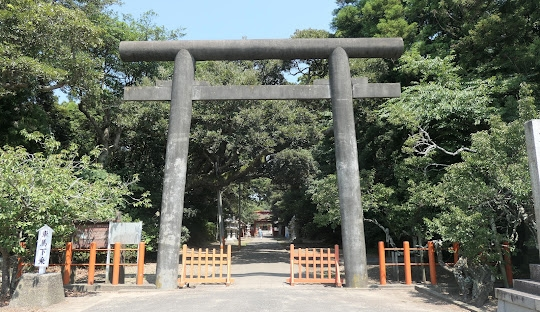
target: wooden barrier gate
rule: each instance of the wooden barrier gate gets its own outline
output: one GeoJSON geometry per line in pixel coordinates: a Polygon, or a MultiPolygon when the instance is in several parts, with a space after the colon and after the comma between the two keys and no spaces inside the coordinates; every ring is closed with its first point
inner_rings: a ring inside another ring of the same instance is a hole
{"type": "Polygon", "coordinates": [[[334,283],[338,288],[342,286],[340,275],[339,258],[339,246],[335,245],[333,254],[330,248],[317,248],[295,249],[294,244],[290,244],[290,277],[286,280],[292,287],[296,283],[334,283]],[[295,264],[297,264],[297,275],[295,278],[295,264]]]}
{"type": "Polygon", "coordinates": [[[231,245],[227,245],[227,251],[226,255],[220,247],[219,255],[214,248],[210,253],[208,248],[206,248],[204,253],[200,247],[196,252],[194,248],[188,249],[187,245],[183,245],[182,254],[182,269],[180,281],[180,287],[182,288],[189,283],[194,283],[217,284],[223,283],[228,286],[234,281],[231,278],[231,245]]]}

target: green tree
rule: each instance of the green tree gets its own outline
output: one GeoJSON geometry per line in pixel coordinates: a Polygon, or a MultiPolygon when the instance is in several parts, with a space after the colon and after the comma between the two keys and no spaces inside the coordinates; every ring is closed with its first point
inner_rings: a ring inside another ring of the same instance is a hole
{"type": "MultiPolygon", "coordinates": [[[[126,63],[121,61],[118,54],[120,40],[155,40],[176,39],[182,35],[181,30],[170,31],[154,23],[157,14],[149,11],[137,19],[127,15],[121,19],[107,8],[118,1],[111,0],[87,1],[5,1],[0,4],[0,14],[3,21],[0,25],[0,37],[4,40],[0,50],[0,63],[2,70],[0,81],[0,145],[8,144],[12,146],[24,145],[32,151],[38,148],[20,136],[21,129],[51,134],[67,148],[73,143],[77,144],[82,154],[90,153],[96,146],[102,146],[99,160],[105,165],[105,169],[119,174],[126,179],[135,174],[140,174],[141,180],[135,192],[141,195],[145,189],[155,194],[161,194],[161,174],[164,149],[161,143],[165,141],[167,107],[162,106],[154,112],[146,103],[123,103],[122,98],[124,85],[144,84],[156,78],[167,79],[169,64],[159,64],[155,62],[126,63]],[[58,104],[53,92],[59,90],[67,94],[70,101],[58,104]]],[[[149,232],[156,228],[156,212],[149,209],[128,212],[134,217],[144,219],[145,229],[149,232]]],[[[159,204],[161,195],[153,195],[152,200],[159,204]]]]}
{"type": "MultiPolygon", "coordinates": [[[[319,179],[311,182],[307,191],[316,207],[316,213],[314,214],[313,221],[316,226],[321,227],[329,226],[334,230],[339,229],[341,222],[341,218],[337,185],[337,178],[335,174],[331,174],[319,179]]],[[[360,176],[360,180],[362,188],[362,205],[365,215],[365,220],[371,222],[384,229],[378,220],[384,211],[388,211],[392,207],[392,202],[388,200],[393,194],[392,188],[387,187],[380,183],[374,183],[374,171],[370,171],[362,170],[360,176]]],[[[383,220],[386,225],[387,220],[383,220]]]]}
{"type": "Polygon", "coordinates": [[[332,26],[336,31],[336,37],[400,37],[407,39],[413,35],[416,29],[416,23],[410,23],[405,19],[404,8],[401,0],[358,0],[349,2],[335,10],[334,14],[335,16],[332,22],[332,26]]]}
{"type": "Polygon", "coordinates": [[[125,129],[125,124],[129,125],[135,123],[133,119],[141,116],[128,105],[122,105],[123,87],[142,83],[143,78],[163,78],[163,72],[168,72],[166,68],[171,64],[160,64],[156,62],[140,62],[130,63],[121,61],[119,57],[119,43],[124,40],[170,40],[177,39],[184,35],[178,30],[170,31],[161,26],[156,25],[153,21],[157,15],[151,11],[142,15],[140,19],[135,19],[130,16],[125,16],[125,20],[120,20],[116,17],[108,15],[104,12],[98,12],[99,17],[95,22],[102,32],[103,44],[93,51],[92,57],[99,62],[100,66],[93,69],[101,79],[88,80],[86,85],[75,85],[70,88],[70,95],[77,100],[79,110],[83,113],[87,120],[86,127],[93,132],[95,144],[105,147],[99,161],[107,164],[115,154],[123,147],[120,143],[125,129]]]}
{"type": "Polygon", "coordinates": [[[98,62],[89,56],[91,50],[96,48],[102,43],[99,30],[87,17],[83,11],[76,9],[69,9],[57,3],[46,1],[3,1],[0,5],[0,15],[3,22],[0,28],[0,37],[4,39],[0,52],[2,56],[0,60],[3,74],[0,86],[0,96],[15,95],[23,93],[34,96],[39,92],[46,92],[80,82],[93,73],[93,67],[98,66],[98,62]]]}
{"type": "MultiPolygon", "coordinates": [[[[0,133],[4,143],[21,144],[20,130],[26,128],[30,131],[38,130],[44,133],[59,129],[55,125],[55,119],[64,110],[55,108],[56,99],[51,91],[62,90],[76,105],[87,121],[79,125],[82,130],[93,132],[92,143],[86,153],[98,144],[104,147],[100,160],[106,163],[114,153],[119,150],[124,120],[133,118],[130,110],[122,110],[121,102],[124,86],[139,83],[145,77],[159,77],[164,67],[156,62],[125,63],[121,61],[118,54],[119,43],[123,40],[161,40],[176,39],[183,35],[180,29],[170,31],[153,23],[156,13],[146,12],[138,20],[128,15],[121,19],[107,8],[118,1],[113,0],[85,1],[25,1],[5,1],[0,4],[0,38],[4,39],[0,52],[0,64],[2,71],[0,82],[0,111],[5,112],[0,119],[3,126],[0,133]]],[[[69,139],[78,137],[75,133],[69,139]]],[[[63,131],[64,137],[68,131],[63,131]]]]}
{"type": "Polygon", "coordinates": [[[478,305],[482,305],[492,290],[494,277],[505,278],[501,245],[505,242],[516,248],[519,238],[520,228],[527,228],[534,243],[536,232],[526,149],[523,122],[537,116],[530,90],[524,84],[519,101],[520,118],[508,124],[495,115],[490,122],[491,126],[489,131],[481,131],[473,134],[471,148],[475,152],[463,154],[463,161],[447,167],[442,181],[423,192],[433,192],[438,199],[433,203],[441,209],[436,217],[425,221],[435,238],[440,237],[444,242],[460,242],[460,254],[467,265],[461,273],[472,278],[472,298],[478,305]]]}
{"type": "MultiPolygon", "coordinates": [[[[188,194],[186,203],[190,204],[192,196],[202,191],[208,194],[222,194],[222,190],[228,186],[269,175],[270,159],[283,159],[284,155],[294,156],[292,152],[287,155],[286,151],[297,150],[310,145],[319,135],[315,128],[317,115],[308,107],[303,106],[299,101],[206,101],[194,103],[190,143],[190,160],[187,185],[188,194]]],[[[283,83],[284,77],[276,77],[276,70],[268,67],[282,68],[280,63],[265,63],[261,73],[261,63],[244,61],[240,62],[204,62],[197,64],[196,79],[215,85],[259,85],[268,81],[266,73],[271,73],[271,81],[283,83]]],[[[195,207],[198,203],[192,203],[195,207]]]]}
{"type": "Polygon", "coordinates": [[[374,170],[375,180],[391,190],[388,208],[381,211],[391,232],[408,237],[422,235],[447,241],[463,241],[462,260],[471,269],[466,273],[473,281],[476,303],[481,304],[492,277],[502,277],[489,262],[501,264],[500,243],[509,241],[517,253],[524,242],[524,228],[531,228],[531,203],[523,135],[523,121],[534,117],[538,101],[538,59],[538,1],[442,1],[422,0],[404,1],[394,7],[392,1],[338,0],[333,24],[337,37],[390,36],[393,25],[403,22],[406,51],[398,62],[386,63],[389,69],[385,79],[402,82],[402,98],[381,102],[367,101],[358,107],[357,119],[363,127],[357,131],[360,167],[374,170]],[[388,8],[395,13],[401,4],[401,11],[389,22],[388,8]],[[482,281],[488,286],[480,290],[482,281]]]}
{"type": "Polygon", "coordinates": [[[2,275],[2,294],[8,293],[10,282],[10,259],[13,254],[28,260],[35,252],[37,230],[46,223],[55,231],[53,240],[60,245],[67,240],[74,231],[76,222],[85,221],[95,222],[113,219],[119,207],[149,205],[145,199],[134,199],[130,186],[136,179],[129,182],[122,181],[119,176],[107,173],[95,160],[100,150],[94,150],[92,154],[79,156],[77,151],[78,147],[73,145],[66,149],[60,149],[60,143],[49,137],[44,137],[39,133],[29,134],[23,131],[24,135],[43,146],[43,152],[30,153],[23,147],[12,147],[6,146],[0,150],[0,252],[3,258],[2,275]],[[21,243],[25,243],[26,248],[21,248],[21,243]]]}
{"type": "Polygon", "coordinates": [[[0,122],[2,126],[0,132],[2,145],[7,143],[16,145],[25,142],[20,135],[20,129],[39,130],[47,134],[48,113],[51,109],[55,100],[52,94],[53,90],[65,89],[69,86],[82,84],[89,79],[99,80],[101,76],[96,74],[94,68],[99,66],[99,62],[91,56],[91,52],[102,44],[99,28],[94,25],[81,10],[68,8],[58,3],[47,1],[8,1],[0,2],[0,36],[2,43],[0,50],[0,66],[2,73],[0,80],[0,122]]]}

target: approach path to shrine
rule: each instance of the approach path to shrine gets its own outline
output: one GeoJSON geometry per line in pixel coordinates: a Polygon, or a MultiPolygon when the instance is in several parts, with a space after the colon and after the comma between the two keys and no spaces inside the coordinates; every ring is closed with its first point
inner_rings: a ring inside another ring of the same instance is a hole
{"type": "Polygon", "coordinates": [[[288,245],[267,236],[262,238],[250,238],[248,244],[239,251],[233,252],[233,274],[234,284],[228,287],[221,285],[189,285],[195,287],[173,290],[157,290],[102,292],[92,295],[66,298],[64,302],[49,307],[45,309],[17,310],[6,307],[5,312],[31,311],[36,312],[102,312],[117,311],[144,312],[167,311],[217,311],[224,312],[255,311],[259,312],[272,311],[308,311],[312,312],[323,311],[391,311],[440,312],[467,311],[457,306],[435,298],[431,298],[412,289],[380,289],[376,288],[364,289],[356,289],[338,288],[326,285],[296,285],[291,287],[285,281],[289,274],[288,253],[288,245]]]}

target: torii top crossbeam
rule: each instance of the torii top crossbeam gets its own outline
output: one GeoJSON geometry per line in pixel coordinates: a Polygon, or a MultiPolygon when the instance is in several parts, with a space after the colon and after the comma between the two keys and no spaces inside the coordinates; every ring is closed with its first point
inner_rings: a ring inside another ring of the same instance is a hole
{"type": "Polygon", "coordinates": [[[327,59],[334,50],[339,47],[344,49],[349,58],[397,58],[403,53],[404,47],[402,38],[327,38],[325,39],[281,39],[237,40],[193,40],[171,41],[125,41],[120,43],[120,55],[123,61],[174,61],[179,50],[188,50],[196,61],[219,60],[249,60],[272,59],[290,60],[295,59],[327,59]]]}

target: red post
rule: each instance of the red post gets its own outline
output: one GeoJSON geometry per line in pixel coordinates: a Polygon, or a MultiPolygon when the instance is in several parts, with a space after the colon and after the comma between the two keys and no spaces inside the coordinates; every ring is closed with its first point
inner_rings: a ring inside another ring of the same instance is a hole
{"type": "Polygon", "coordinates": [[[511,259],[510,254],[509,244],[507,243],[503,243],[504,256],[505,266],[505,270],[508,283],[511,288],[513,285],[513,276],[511,259]]]}
{"type": "Polygon", "coordinates": [[[456,264],[459,258],[459,243],[453,243],[454,259],[454,264],[456,264]]]}
{"type": "Polygon", "coordinates": [[[17,268],[16,278],[20,278],[21,277],[23,272],[24,262],[22,261],[22,257],[18,257],[17,260],[18,261],[17,268]]]}
{"type": "MultiPolygon", "coordinates": [[[[18,264],[17,265],[17,269],[16,278],[20,278],[22,276],[24,264],[22,257],[18,257],[17,260],[18,264]]],[[[26,248],[26,243],[24,242],[20,242],[20,246],[23,248],[26,248]]]]}
{"type": "Polygon", "coordinates": [[[66,285],[70,283],[71,270],[72,258],[72,244],[73,243],[69,242],[66,244],[65,257],[64,271],[63,278],[63,284],[66,285]]]}
{"type": "Polygon", "coordinates": [[[386,285],[386,271],[385,252],[385,246],[383,241],[379,241],[378,246],[379,258],[380,278],[380,284],[382,285],[386,285]]]}
{"type": "Polygon", "coordinates": [[[408,241],[404,241],[406,242],[403,242],[404,256],[404,261],[405,281],[406,285],[411,285],[412,283],[411,265],[410,254],[410,246],[408,241]]]}
{"type": "Polygon", "coordinates": [[[114,244],[113,259],[113,268],[112,285],[118,285],[119,281],[120,262],[121,252],[121,243],[116,243],[114,244]]]}
{"type": "Polygon", "coordinates": [[[436,270],[435,252],[434,245],[432,241],[428,241],[428,256],[429,260],[430,276],[431,285],[437,285],[436,270]]]}
{"type": "Polygon", "coordinates": [[[93,285],[94,283],[95,274],[96,254],[97,246],[96,242],[92,242],[90,245],[89,263],[88,270],[88,285],[93,285]]]}
{"type": "Polygon", "coordinates": [[[290,244],[290,285],[293,286],[294,286],[294,244],[290,244]]]}
{"type": "Polygon", "coordinates": [[[231,274],[231,269],[232,271],[231,264],[231,258],[232,252],[231,254],[232,247],[233,246],[229,245],[227,247],[227,271],[226,286],[229,286],[231,282],[231,278],[230,280],[231,274]]]}
{"type": "Polygon", "coordinates": [[[136,283],[137,285],[141,285],[143,284],[144,276],[144,267],[145,249],[145,245],[144,241],[139,243],[138,258],[138,263],[137,276],[136,283]]]}
{"type": "Polygon", "coordinates": [[[339,260],[340,260],[339,255],[339,245],[336,244],[334,250],[335,248],[334,254],[335,252],[335,258],[336,266],[335,264],[336,272],[336,287],[342,287],[342,284],[340,275],[340,271],[339,260]]]}

